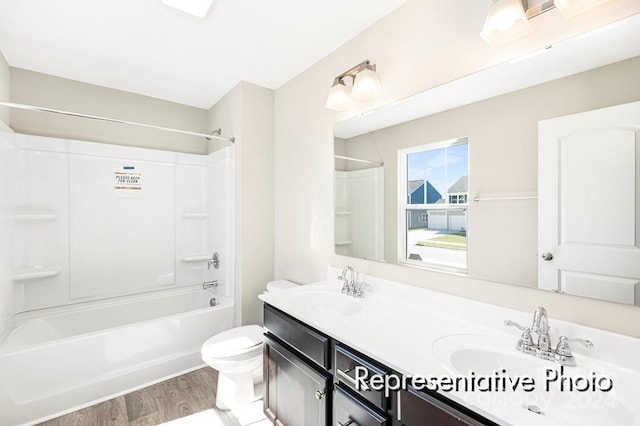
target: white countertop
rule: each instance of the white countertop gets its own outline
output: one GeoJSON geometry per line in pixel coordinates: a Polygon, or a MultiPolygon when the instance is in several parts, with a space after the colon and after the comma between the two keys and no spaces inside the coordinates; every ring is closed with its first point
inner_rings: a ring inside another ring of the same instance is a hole
{"type": "MultiPolygon", "coordinates": [[[[456,376],[449,362],[443,359],[438,343],[456,335],[462,340],[473,340],[477,336],[496,343],[495,352],[521,357],[528,357],[516,351],[515,347],[520,335],[519,329],[504,327],[504,320],[509,319],[525,325],[531,324],[532,314],[513,310],[371,277],[366,278],[369,288],[364,299],[355,299],[345,295],[339,295],[353,300],[362,307],[357,313],[346,316],[323,312],[297,302],[297,295],[318,290],[339,294],[342,284],[337,278],[341,271],[329,267],[327,282],[304,285],[294,289],[259,295],[260,299],[359,351],[402,374],[412,376],[456,376]]],[[[622,426],[621,421],[630,426],[640,426],[640,393],[635,392],[640,383],[640,340],[630,337],[556,320],[549,311],[550,334],[554,347],[560,335],[590,339],[595,347],[589,350],[577,344],[571,345],[579,367],[593,367],[599,371],[608,371],[614,380],[615,404],[623,403],[625,407],[637,407],[633,413],[622,412],[622,417],[614,417],[604,408],[595,412],[575,424],[610,425],[622,426]]],[[[535,395],[506,393],[441,392],[447,397],[502,425],[520,426],[541,425],[565,426],[572,423],[569,415],[584,416],[585,412],[579,405],[584,403],[585,394],[563,394],[547,405],[544,392],[535,395]],[[562,404],[562,413],[558,414],[552,407],[543,416],[528,411],[518,397],[527,398],[527,402],[543,407],[562,404]],[[576,405],[574,412],[570,404],[576,405]]],[[[593,396],[603,400],[595,402],[612,405],[607,394],[593,396]]],[[[536,360],[554,367],[558,365],[548,361],[536,360]]]]}

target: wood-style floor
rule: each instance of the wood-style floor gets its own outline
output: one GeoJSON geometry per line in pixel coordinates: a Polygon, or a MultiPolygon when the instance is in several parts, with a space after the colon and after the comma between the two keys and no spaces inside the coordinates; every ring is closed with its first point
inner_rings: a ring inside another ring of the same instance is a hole
{"type": "MultiPolygon", "coordinates": [[[[174,378],[69,414],[40,424],[46,426],[123,426],[156,425],[190,415],[205,410],[215,408],[215,399],[217,380],[217,372],[211,368],[207,367],[174,378]]],[[[227,411],[217,410],[218,415],[223,421],[225,426],[240,426],[239,422],[232,413],[227,411]]]]}

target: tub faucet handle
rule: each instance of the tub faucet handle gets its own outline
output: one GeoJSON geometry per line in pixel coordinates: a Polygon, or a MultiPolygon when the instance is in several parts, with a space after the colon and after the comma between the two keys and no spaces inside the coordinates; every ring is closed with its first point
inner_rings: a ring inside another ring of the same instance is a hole
{"type": "Polygon", "coordinates": [[[214,252],[211,259],[208,260],[207,267],[209,271],[213,265],[214,269],[219,269],[220,265],[220,258],[218,252],[214,252]]]}

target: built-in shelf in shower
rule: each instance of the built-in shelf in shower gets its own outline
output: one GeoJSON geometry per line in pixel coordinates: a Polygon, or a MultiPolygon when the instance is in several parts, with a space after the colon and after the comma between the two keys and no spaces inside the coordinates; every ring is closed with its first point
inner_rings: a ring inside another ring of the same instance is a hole
{"type": "Polygon", "coordinates": [[[14,218],[18,221],[46,221],[55,220],[58,218],[58,214],[56,210],[41,208],[24,207],[14,210],[14,218]]]}
{"type": "Polygon", "coordinates": [[[352,244],[352,241],[336,241],[335,244],[335,246],[344,246],[352,244]]]}
{"type": "Polygon", "coordinates": [[[346,210],[342,211],[336,211],[335,214],[339,216],[344,216],[349,215],[353,214],[351,213],[353,212],[346,210]]]}
{"type": "Polygon", "coordinates": [[[62,269],[58,266],[39,266],[37,267],[26,268],[16,272],[13,277],[13,281],[22,281],[53,277],[59,275],[62,269]]]}
{"type": "Polygon", "coordinates": [[[189,219],[203,220],[208,218],[209,216],[208,212],[197,210],[185,210],[183,213],[183,217],[189,219]]]}
{"type": "Polygon", "coordinates": [[[187,254],[189,255],[185,255],[181,256],[181,261],[189,263],[193,262],[197,262],[208,261],[213,256],[210,254],[187,254]]]}

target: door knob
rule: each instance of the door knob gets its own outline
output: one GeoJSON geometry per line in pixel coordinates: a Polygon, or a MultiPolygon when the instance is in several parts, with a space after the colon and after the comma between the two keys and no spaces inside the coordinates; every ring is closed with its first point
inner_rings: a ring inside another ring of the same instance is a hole
{"type": "Polygon", "coordinates": [[[321,400],[324,396],[325,395],[325,391],[320,391],[320,390],[315,392],[315,397],[317,400],[321,400]]]}
{"type": "Polygon", "coordinates": [[[553,259],[553,255],[551,253],[547,252],[546,252],[542,254],[541,257],[544,261],[551,261],[553,259]]]}

